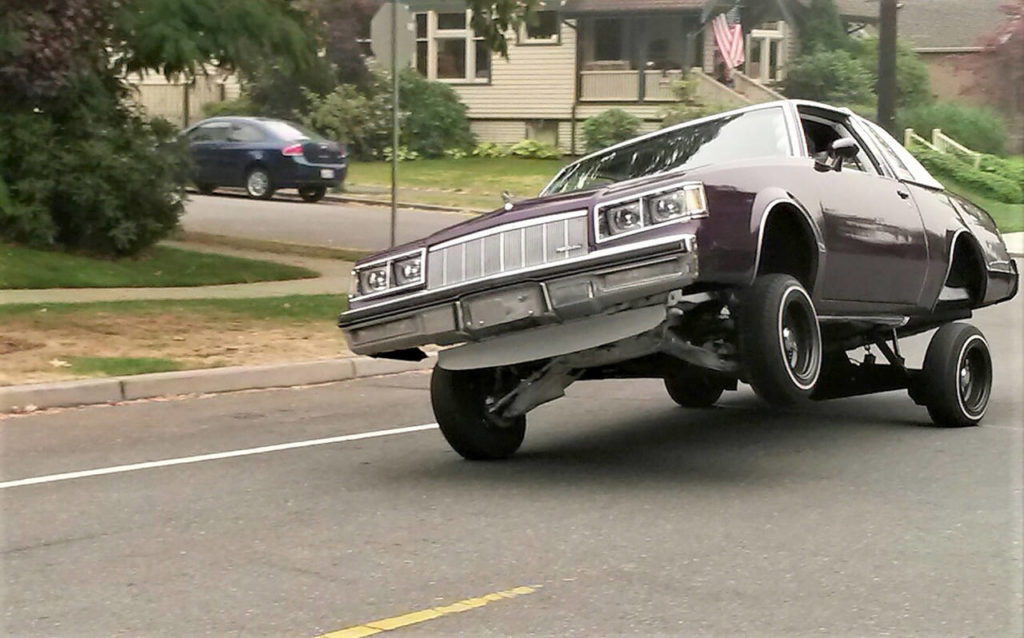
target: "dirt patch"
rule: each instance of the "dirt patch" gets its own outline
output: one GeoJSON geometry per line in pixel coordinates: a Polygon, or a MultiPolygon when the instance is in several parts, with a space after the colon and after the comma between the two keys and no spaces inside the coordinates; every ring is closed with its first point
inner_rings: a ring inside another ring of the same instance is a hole
{"type": "Polygon", "coordinates": [[[96,314],[82,317],[42,318],[35,316],[5,318],[4,335],[0,340],[0,385],[64,380],[83,377],[69,366],[68,359],[75,357],[150,357],[170,359],[180,362],[183,368],[197,368],[276,363],[332,358],[348,353],[340,330],[330,322],[291,322],[248,319],[233,317],[223,318],[175,313],[134,316],[122,314],[96,314]]]}

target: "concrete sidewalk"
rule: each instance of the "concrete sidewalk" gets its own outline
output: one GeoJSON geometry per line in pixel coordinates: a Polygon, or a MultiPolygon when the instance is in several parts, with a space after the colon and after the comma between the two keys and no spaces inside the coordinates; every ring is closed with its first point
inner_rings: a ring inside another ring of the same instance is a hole
{"type": "Polygon", "coordinates": [[[1011,255],[1015,257],[1024,257],[1024,232],[1014,232],[1012,233],[1004,233],[1003,238],[1011,255]]]}
{"type": "Polygon", "coordinates": [[[35,303],[76,303],[105,301],[271,297],[292,295],[334,294],[347,295],[352,264],[341,260],[247,250],[193,243],[166,241],[162,245],[200,252],[215,253],[282,263],[307,268],[321,274],[316,278],[223,285],[183,287],[75,288],[8,290],[0,291],[0,304],[35,303]]]}

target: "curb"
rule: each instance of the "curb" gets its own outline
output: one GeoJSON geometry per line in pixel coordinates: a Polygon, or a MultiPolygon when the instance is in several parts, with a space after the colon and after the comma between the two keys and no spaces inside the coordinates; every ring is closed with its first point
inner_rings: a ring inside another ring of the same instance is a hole
{"type": "Polygon", "coordinates": [[[410,362],[360,357],[272,365],[213,368],[72,381],[0,387],[0,414],[54,408],[118,403],[124,401],[181,395],[218,393],[245,390],[311,385],[430,369],[435,364],[436,354],[418,362],[410,362]]]}
{"type": "MultiPolygon", "coordinates": [[[[398,208],[429,211],[434,212],[444,212],[468,215],[480,215],[490,211],[461,207],[455,207],[433,204],[406,202],[399,201],[395,203],[398,208]]],[[[390,200],[383,200],[366,197],[339,194],[328,192],[321,201],[331,201],[341,203],[351,203],[376,206],[390,206],[390,200]]],[[[224,194],[247,197],[241,188],[224,187],[217,190],[224,194]]],[[[291,193],[275,192],[274,197],[286,201],[302,201],[300,197],[291,193]]],[[[187,187],[186,191],[191,194],[201,194],[195,189],[187,187]]]]}

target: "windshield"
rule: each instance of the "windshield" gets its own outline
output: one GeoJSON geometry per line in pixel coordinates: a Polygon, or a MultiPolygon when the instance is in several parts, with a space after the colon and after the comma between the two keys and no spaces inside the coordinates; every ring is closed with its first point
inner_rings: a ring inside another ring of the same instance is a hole
{"type": "Polygon", "coordinates": [[[544,195],[577,191],[681,168],[756,157],[783,157],[791,155],[784,110],[780,107],[771,107],[725,115],[715,119],[676,129],[585,158],[566,168],[544,191],[544,195]]]}
{"type": "Polygon", "coordinates": [[[308,140],[318,140],[323,139],[319,135],[300,126],[289,122],[279,121],[263,121],[262,124],[276,136],[287,141],[308,140]]]}

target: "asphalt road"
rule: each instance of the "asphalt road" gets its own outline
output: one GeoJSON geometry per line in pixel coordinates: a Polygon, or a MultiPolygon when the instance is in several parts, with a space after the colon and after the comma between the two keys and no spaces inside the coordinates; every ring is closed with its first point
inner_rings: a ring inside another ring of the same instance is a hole
{"type": "MultiPolygon", "coordinates": [[[[992,344],[998,384],[983,426],[948,431],[927,426],[927,414],[900,392],[824,403],[791,413],[770,413],[743,387],[706,412],[676,408],[656,381],[577,383],[567,397],[532,412],[524,448],[510,463],[467,463],[456,457],[434,428],[222,458],[27,485],[2,483],[3,634],[15,636],[79,636],[314,635],[529,585],[537,590],[394,631],[395,635],[425,635],[1004,636],[1022,636],[1022,493],[1024,373],[1022,305],[1019,299],[976,316],[992,344]]],[[[17,417],[0,422],[0,482],[432,423],[425,372],[315,387],[132,404],[17,417]]],[[[912,364],[924,353],[920,339],[904,346],[912,364]]]]}
{"type": "MultiPolygon", "coordinates": [[[[390,208],[385,206],[348,205],[325,201],[314,204],[280,199],[261,201],[230,194],[200,195],[193,193],[189,196],[181,223],[185,230],[256,239],[367,250],[377,250],[389,247],[390,208]]],[[[398,210],[397,237],[399,244],[417,239],[472,217],[466,214],[415,210],[398,210]]]]}

